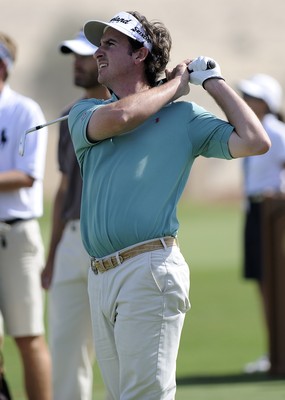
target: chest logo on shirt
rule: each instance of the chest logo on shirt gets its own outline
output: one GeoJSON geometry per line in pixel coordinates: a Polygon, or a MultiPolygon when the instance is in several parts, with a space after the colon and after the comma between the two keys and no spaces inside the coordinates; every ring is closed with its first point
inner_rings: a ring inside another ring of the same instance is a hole
{"type": "Polygon", "coordinates": [[[7,142],[8,138],[7,137],[5,128],[4,127],[1,131],[0,138],[0,146],[3,147],[4,147],[4,146],[7,142]]]}

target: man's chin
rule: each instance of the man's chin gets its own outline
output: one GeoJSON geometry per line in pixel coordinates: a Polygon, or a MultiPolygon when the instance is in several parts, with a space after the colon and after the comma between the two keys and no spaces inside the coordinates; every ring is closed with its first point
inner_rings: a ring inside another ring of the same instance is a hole
{"type": "Polygon", "coordinates": [[[98,82],[103,85],[106,85],[106,81],[100,73],[98,76],[98,82]]]}

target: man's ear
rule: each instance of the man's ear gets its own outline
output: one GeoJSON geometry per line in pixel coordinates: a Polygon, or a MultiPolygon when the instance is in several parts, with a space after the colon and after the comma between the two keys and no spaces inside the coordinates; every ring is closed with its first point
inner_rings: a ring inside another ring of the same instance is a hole
{"type": "Polygon", "coordinates": [[[134,53],[133,52],[135,63],[139,63],[145,60],[148,54],[148,49],[144,48],[146,47],[142,47],[139,49],[134,53]]]}

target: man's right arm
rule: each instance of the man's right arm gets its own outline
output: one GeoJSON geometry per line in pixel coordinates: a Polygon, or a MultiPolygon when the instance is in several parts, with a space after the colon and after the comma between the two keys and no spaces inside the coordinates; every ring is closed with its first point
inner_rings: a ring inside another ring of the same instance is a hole
{"type": "Polygon", "coordinates": [[[159,111],[165,105],[189,93],[189,72],[185,63],[181,63],[168,74],[168,79],[165,84],[135,93],[121,99],[115,102],[109,103],[97,109],[92,115],[89,122],[87,130],[87,136],[90,141],[99,141],[125,133],[134,129],[141,124],[152,115],[159,111]]]}

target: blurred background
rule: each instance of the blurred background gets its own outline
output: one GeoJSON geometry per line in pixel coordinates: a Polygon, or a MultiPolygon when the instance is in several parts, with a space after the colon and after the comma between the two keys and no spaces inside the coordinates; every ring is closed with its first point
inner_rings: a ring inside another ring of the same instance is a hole
{"type": "MultiPolygon", "coordinates": [[[[277,78],[285,91],[285,0],[279,0],[199,0],[159,0],[92,1],[82,0],[78,3],[65,0],[29,0],[14,2],[10,0],[1,0],[0,30],[12,36],[18,44],[18,59],[9,81],[13,89],[33,98],[40,104],[48,121],[59,117],[63,108],[81,95],[81,91],[73,86],[72,57],[59,54],[58,47],[60,42],[73,37],[88,19],[108,20],[119,11],[138,10],[148,18],[163,21],[172,34],[173,44],[170,67],[185,59],[205,55],[214,58],[220,65],[226,81],[234,88],[239,80],[256,73],[267,73],[277,78]]],[[[190,399],[188,391],[183,398],[181,394],[191,383],[191,397],[197,400],[248,399],[284,399],[284,383],[278,387],[275,383],[274,397],[271,383],[261,385],[252,378],[252,386],[239,374],[244,364],[260,355],[267,346],[263,324],[253,286],[242,281],[240,272],[241,260],[240,244],[242,227],[241,210],[229,203],[201,210],[187,201],[181,208],[181,245],[191,266],[193,285],[192,294],[193,308],[190,318],[186,319],[178,367],[180,399],[190,399]],[[223,381],[223,376],[214,381],[212,374],[226,374],[231,375],[223,381]],[[208,380],[199,378],[201,374],[211,375],[208,380]],[[246,383],[243,388],[237,382],[246,383]]],[[[240,200],[242,196],[241,165],[239,160],[227,161],[199,158],[194,166],[184,195],[199,203],[206,201],[224,203],[228,200],[240,200]]],[[[49,140],[45,179],[45,193],[47,200],[52,199],[58,184],[57,159],[58,123],[49,127],[49,140]]],[[[16,383],[16,376],[20,383],[19,363],[15,362],[15,350],[7,337],[5,349],[8,377],[13,384],[17,399],[24,400],[16,383]]],[[[187,99],[196,102],[222,118],[222,113],[207,93],[200,87],[192,86],[187,99]]],[[[49,236],[50,222],[50,208],[46,207],[42,223],[45,242],[49,236]]],[[[95,375],[96,393],[101,388],[98,370],[95,375]]],[[[285,113],[285,99],[282,107],[285,113]]]]}
{"type": "MultiPolygon", "coordinates": [[[[285,54],[284,50],[285,16],[285,0],[248,0],[244,2],[237,0],[207,0],[201,1],[145,0],[141,2],[130,0],[95,2],[83,0],[73,3],[66,0],[50,0],[44,3],[37,0],[28,0],[15,4],[8,0],[1,0],[0,29],[14,38],[18,44],[18,59],[10,79],[10,86],[21,93],[31,97],[40,103],[47,120],[53,120],[59,116],[64,106],[78,97],[82,91],[73,87],[72,74],[72,59],[59,53],[58,46],[61,41],[72,38],[83,24],[90,19],[108,20],[119,11],[137,10],[146,15],[147,19],[158,19],[165,23],[172,35],[173,45],[170,67],[187,58],[192,58],[202,55],[207,55],[217,60],[228,83],[234,88],[239,80],[258,72],[267,73],[278,79],[285,90],[285,54]]],[[[191,198],[203,200],[238,199],[241,194],[241,178],[239,161],[207,160],[200,158],[192,170],[191,180],[186,189],[185,195],[191,194],[191,198]]],[[[49,142],[45,181],[45,192],[47,197],[53,197],[58,177],[56,155],[56,149],[58,137],[58,124],[49,127],[49,142]]],[[[222,117],[220,110],[202,88],[192,86],[191,91],[187,98],[196,102],[222,117]]]]}

